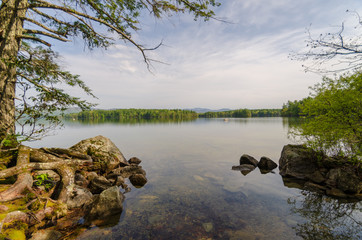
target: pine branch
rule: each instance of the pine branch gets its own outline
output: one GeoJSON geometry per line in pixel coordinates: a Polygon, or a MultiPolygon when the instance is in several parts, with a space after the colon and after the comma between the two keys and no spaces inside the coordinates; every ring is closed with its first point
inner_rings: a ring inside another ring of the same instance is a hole
{"type": "Polygon", "coordinates": [[[60,37],[56,35],[42,31],[39,30],[25,29],[24,28],[23,33],[28,34],[37,34],[42,35],[55,39],[65,42],[68,42],[71,41],[65,38],[60,37]]]}
{"type": "Polygon", "coordinates": [[[51,44],[39,38],[29,35],[18,35],[17,38],[26,39],[27,39],[39,42],[49,47],[51,47],[51,44]]]}
{"type": "Polygon", "coordinates": [[[149,68],[149,62],[148,58],[145,53],[143,46],[137,43],[129,36],[124,32],[123,31],[104,20],[96,17],[91,16],[87,14],[68,8],[45,2],[41,0],[37,0],[38,3],[30,4],[30,8],[32,9],[41,8],[45,8],[59,10],[64,12],[70,15],[73,14],[77,15],[101,24],[116,32],[117,33],[122,36],[122,38],[126,40],[136,47],[141,53],[143,57],[144,61],[147,65],[149,68]]]}
{"type": "Polygon", "coordinates": [[[29,22],[30,22],[44,29],[45,30],[46,30],[60,36],[66,37],[66,34],[64,33],[60,33],[60,32],[50,28],[42,24],[37,21],[33,20],[35,19],[26,18],[26,17],[22,19],[29,22]]]}

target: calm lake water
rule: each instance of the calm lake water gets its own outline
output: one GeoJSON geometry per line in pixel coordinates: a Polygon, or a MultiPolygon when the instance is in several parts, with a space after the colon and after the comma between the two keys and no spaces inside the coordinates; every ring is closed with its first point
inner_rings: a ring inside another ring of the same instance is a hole
{"type": "Polygon", "coordinates": [[[168,123],[116,124],[117,123],[87,124],[76,122],[67,122],[64,129],[58,131],[57,135],[46,137],[41,141],[28,144],[34,147],[69,147],[83,139],[100,135],[110,138],[119,148],[127,159],[136,156],[142,160],[141,166],[147,171],[148,183],[141,189],[133,188],[126,196],[123,212],[111,225],[84,229],[75,239],[229,239],[248,239],[252,240],[275,239],[362,239],[362,204],[339,201],[310,192],[286,187],[276,168],[274,173],[263,174],[257,169],[245,176],[238,171],[231,170],[232,165],[238,165],[240,156],[245,153],[253,156],[258,160],[264,155],[278,162],[283,146],[292,142],[287,138],[288,126],[288,119],[278,118],[252,118],[250,119],[199,119],[190,122],[168,123]]]}

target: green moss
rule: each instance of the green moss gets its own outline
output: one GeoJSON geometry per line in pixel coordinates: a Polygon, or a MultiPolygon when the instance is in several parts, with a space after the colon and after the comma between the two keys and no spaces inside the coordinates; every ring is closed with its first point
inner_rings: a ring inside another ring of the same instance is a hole
{"type": "Polygon", "coordinates": [[[5,236],[10,239],[15,240],[26,240],[26,236],[24,231],[23,230],[9,229],[9,230],[5,232],[5,236]]]}
{"type": "Polygon", "coordinates": [[[28,229],[28,225],[20,221],[12,221],[14,222],[6,223],[3,226],[3,232],[5,236],[13,240],[26,240],[26,232],[28,229]]]}

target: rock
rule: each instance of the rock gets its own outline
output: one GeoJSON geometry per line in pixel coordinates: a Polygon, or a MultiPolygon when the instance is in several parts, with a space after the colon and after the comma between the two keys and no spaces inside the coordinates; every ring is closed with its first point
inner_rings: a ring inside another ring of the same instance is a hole
{"type": "Polygon", "coordinates": [[[95,178],[99,176],[98,175],[96,172],[86,172],[86,179],[90,181],[91,181],[95,178]]]}
{"type": "Polygon", "coordinates": [[[243,165],[236,166],[232,166],[232,170],[237,170],[239,171],[245,176],[256,168],[254,165],[248,164],[241,164],[243,165]]]}
{"type": "Polygon", "coordinates": [[[311,180],[317,182],[321,182],[320,176],[317,172],[319,171],[318,159],[320,162],[324,156],[304,146],[300,145],[287,145],[283,147],[283,148],[279,162],[279,169],[280,174],[284,177],[292,177],[305,180],[311,180]],[[315,179],[314,176],[318,176],[318,179],[315,179]]]}
{"type": "Polygon", "coordinates": [[[126,166],[130,164],[126,160],[123,155],[113,142],[109,139],[103,136],[97,136],[95,137],[83,140],[70,148],[72,150],[73,150],[88,154],[93,159],[95,168],[96,170],[100,170],[104,172],[108,172],[117,167],[118,166],[126,166]]]}
{"type": "Polygon", "coordinates": [[[331,189],[327,189],[326,192],[327,195],[339,198],[344,198],[348,197],[344,192],[339,189],[333,188],[331,189]]]}
{"type": "Polygon", "coordinates": [[[105,178],[106,177],[100,176],[98,176],[91,180],[88,186],[89,190],[94,194],[98,194],[107,189],[111,187],[112,187],[112,183],[105,178]]]}
{"type": "Polygon", "coordinates": [[[348,165],[346,165],[340,168],[332,169],[328,172],[327,177],[328,178],[326,182],[328,185],[339,189],[346,193],[353,194],[358,194],[362,192],[362,181],[361,179],[352,167],[348,165]]]}
{"type": "Polygon", "coordinates": [[[328,189],[324,186],[321,186],[321,185],[310,182],[307,182],[305,183],[303,188],[307,188],[306,189],[321,193],[323,193],[328,189]]]}
{"type": "Polygon", "coordinates": [[[261,157],[261,158],[258,164],[257,163],[258,168],[262,170],[266,170],[268,171],[272,170],[278,166],[274,161],[267,157],[261,157]]]}
{"type": "Polygon", "coordinates": [[[125,184],[125,180],[122,176],[118,176],[115,183],[116,186],[123,186],[124,182],[125,184]]]}
{"type": "Polygon", "coordinates": [[[256,167],[258,163],[258,161],[256,159],[249,155],[245,154],[243,154],[240,159],[240,165],[247,164],[254,165],[256,167]]]}
{"type": "Polygon", "coordinates": [[[38,230],[34,233],[33,233],[31,238],[29,239],[32,240],[56,240],[61,239],[62,235],[63,236],[60,232],[53,230],[48,230],[44,229],[46,230],[38,230]]]}
{"type": "Polygon", "coordinates": [[[203,223],[202,225],[204,229],[207,233],[212,231],[213,227],[213,223],[211,222],[207,222],[209,223],[203,223]]]}
{"type": "Polygon", "coordinates": [[[133,164],[138,165],[142,162],[141,161],[140,159],[136,157],[133,157],[129,159],[128,162],[129,164],[133,164]]]}
{"type": "Polygon", "coordinates": [[[362,176],[359,175],[359,167],[350,163],[347,159],[338,159],[325,156],[306,147],[301,145],[287,145],[283,148],[279,164],[280,174],[284,177],[289,177],[306,181],[307,183],[302,187],[324,192],[328,195],[343,198],[347,197],[352,198],[358,197],[358,195],[362,193],[362,176]]]}
{"type": "Polygon", "coordinates": [[[124,197],[117,186],[112,187],[105,190],[100,194],[96,196],[90,208],[89,213],[87,216],[88,220],[99,219],[104,219],[110,216],[114,215],[119,214],[122,212],[123,208],[123,203],[124,197]]]}
{"type": "Polygon", "coordinates": [[[75,185],[73,190],[68,199],[67,202],[68,209],[71,209],[85,206],[91,203],[93,195],[92,194],[89,190],[83,187],[75,185]]]}
{"type": "Polygon", "coordinates": [[[83,187],[87,187],[89,183],[89,182],[82,174],[78,173],[76,173],[75,176],[75,184],[80,186],[83,187]]]}
{"type": "Polygon", "coordinates": [[[137,188],[143,187],[147,182],[147,181],[146,177],[142,174],[134,174],[129,177],[129,179],[133,186],[135,186],[137,188]]]}
{"type": "Polygon", "coordinates": [[[122,177],[127,178],[134,174],[142,174],[146,176],[146,172],[143,170],[141,166],[131,165],[129,166],[127,166],[120,168],[115,169],[111,172],[118,174],[120,174],[122,177]]]}

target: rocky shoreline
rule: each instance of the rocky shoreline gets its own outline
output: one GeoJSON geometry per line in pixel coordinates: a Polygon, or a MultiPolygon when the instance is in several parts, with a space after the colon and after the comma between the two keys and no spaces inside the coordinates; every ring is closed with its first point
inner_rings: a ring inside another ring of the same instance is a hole
{"type": "Polygon", "coordinates": [[[329,157],[314,151],[302,145],[287,145],[283,148],[279,162],[279,172],[283,179],[285,186],[290,187],[296,187],[302,189],[306,189],[319,192],[333,197],[351,199],[362,200],[362,166],[359,164],[354,164],[346,159],[329,157]]]}
{"type": "Polygon", "coordinates": [[[8,239],[56,240],[68,236],[80,225],[103,225],[113,221],[118,222],[123,209],[124,194],[132,190],[126,182],[130,182],[136,188],[144,186],[147,182],[146,173],[140,165],[141,160],[135,157],[131,158],[127,161],[121,152],[110,139],[102,136],[86,139],[67,149],[51,148],[34,149],[23,146],[20,147],[13,160],[7,163],[8,167],[0,172],[0,176],[3,180],[0,184],[1,188],[0,195],[0,224],[1,238],[8,239]],[[7,173],[11,171],[18,176],[17,181],[13,183],[7,173]],[[15,161],[15,167],[10,164],[15,161]],[[16,194],[11,195],[16,188],[16,194]],[[26,159],[25,163],[20,161],[26,159]]]}
{"type": "MultiPolygon", "coordinates": [[[[284,185],[287,187],[309,190],[337,198],[341,198],[351,200],[362,200],[362,166],[359,164],[353,164],[348,159],[328,157],[309,148],[303,145],[287,145],[283,147],[279,161],[279,173],[282,177],[284,185]]],[[[261,173],[265,174],[270,172],[278,166],[274,161],[264,156],[258,161],[250,155],[245,154],[240,157],[240,165],[236,166],[232,166],[232,170],[236,170],[241,172],[245,176],[258,167],[261,173]]]]}

